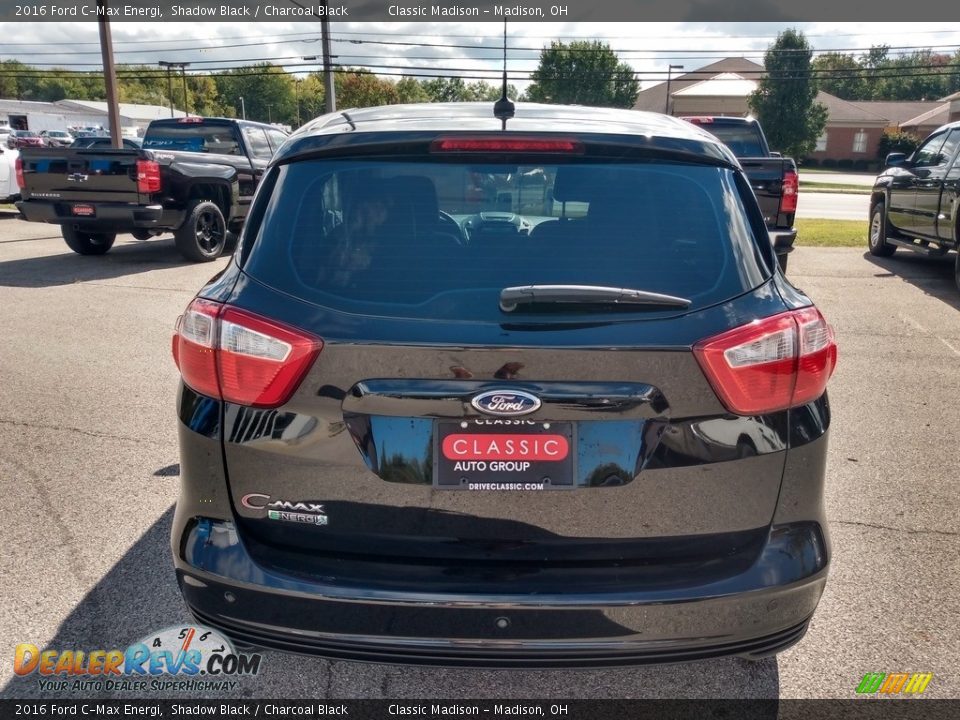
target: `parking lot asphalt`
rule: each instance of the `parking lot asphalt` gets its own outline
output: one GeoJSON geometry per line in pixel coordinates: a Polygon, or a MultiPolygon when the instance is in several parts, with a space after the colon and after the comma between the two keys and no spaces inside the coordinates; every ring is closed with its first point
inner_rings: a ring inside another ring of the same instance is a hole
{"type": "MultiPolygon", "coordinates": [[[[834,557],[826,592],[806,639],[780,656],[755,663],[728,659],[673,666],[593,671],[482,671],[357,664],[266,652],[258,675],[223,696],[254,697],[592,698],[673,697],[851,697],[864,672],[933,672],[926,696],[960,698],[960,516],[957,429],[960,425],[960,297],[953,285],[951,261],[901,253],[879,261],[854,248],[800,248],[791,256],[789,278],[812,296],[836,328],[840,350],[839,366],[830,388],[833,418],[826,498],[834,557]]],[[[0,527],[0,697],[63,697],[41,692],[35,675],[18,679],[12,671],[15,644],[88,650],[124,647],[153,631],[188,621],[171,569],[168,534],[179,481],[174,402],[177,372],[169,354],[173,322],[197,289],[228,260],[198,266],[182,261],[169,239],[140,244],[125,235],[107,256],[91,259],[68,252],[56,227],[0,218],[0,486],[4,502],[0,527]]],[[[143,693],[117,692],[100,696],[143,697],[143,693]]]]}

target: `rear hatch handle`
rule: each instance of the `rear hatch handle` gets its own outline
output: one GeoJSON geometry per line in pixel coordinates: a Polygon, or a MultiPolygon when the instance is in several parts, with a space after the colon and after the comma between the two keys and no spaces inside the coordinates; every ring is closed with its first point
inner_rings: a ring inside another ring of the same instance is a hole
{"type": "Polygon", "coordinates": [[[622,304],[649,306],[686,308],[691,304],[690,299],[637,289],[586,285],[529,285],[504,288],[500,294],[500,309],[505,312],[513,312],[519,305],[538,304],[577,304],[584,305],[597,304],[601,305],[622,304]]]}

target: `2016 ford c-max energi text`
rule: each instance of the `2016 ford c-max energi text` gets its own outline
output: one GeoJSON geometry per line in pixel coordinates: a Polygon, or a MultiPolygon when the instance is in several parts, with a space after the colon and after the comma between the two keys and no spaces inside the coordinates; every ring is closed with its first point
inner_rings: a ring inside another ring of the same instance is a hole
{"type": "Polygon", "coordinates": [[[198,620],[246,644],[350,659],[487,666],[583,666],[665,662],[730,655],[758,658],[781,650],[802,638],[824,588],[830,555],[822,499],[830,412],[825,388],[837,360],[833,331],[810,300],[780,274],[763,219],[735,157],[714,137],[681,120],[640,112],[519,104],[510,120],[495,119],[488,104],[376,107],[320,117],[292,136],[277,153],[254,200],[239,248],[225,270],[203,288],[178,322],[172,349],[182,375],[178,404],[182,486],[171,539],[177,576],[185,601],[198,620]]]}

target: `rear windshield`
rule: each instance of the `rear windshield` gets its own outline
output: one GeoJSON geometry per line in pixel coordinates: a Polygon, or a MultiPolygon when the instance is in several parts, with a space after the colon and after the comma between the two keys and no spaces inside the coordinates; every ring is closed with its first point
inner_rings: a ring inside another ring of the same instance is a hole
{"type": "Polygon", "coordinates": [[[761,157],[765,155],[758,132],[754,126],[747,124],[731,124],[716,123],[701,125],[700,127],[718,138],[738,157],[761,157]]]}
{"type": "MultiPolygon", "coordinates": [[[[257,236],[244,269],[259,281],[313,303],[348,312],[431,319],[502,320],[498,294],[505,287],[540,284],[566,284],[632,288],[691,299],[691,309],[723,301],[761,284],[770,275],[760,256],[733,171],[711,166],[666,163],[529,165],[333,160],[307,160],[280,167],[260,227],[248,229],[257,236]]],[[[600,312],[595,306],[579,312],[600,312]]]]}
{"type": "Polygon", "coordinates": [[[233,131],[233,126],[224,124],[204,124],[191,122],[180,125],[154,125],[149,127],[143,139],[142,148],[147,149],[198,152],[230,155],[242,154],[239,143],[233,131]]]}

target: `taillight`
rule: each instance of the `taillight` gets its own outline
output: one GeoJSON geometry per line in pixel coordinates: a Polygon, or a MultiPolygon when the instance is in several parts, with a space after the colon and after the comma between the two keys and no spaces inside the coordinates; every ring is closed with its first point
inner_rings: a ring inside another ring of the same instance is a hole
{"type": "Polygon", "coordinates": [[[15,165],[16,181],[18,186],[21,190],[25,189],[25,183],[23,169],[23,165],[22,158],[18,156],[15,161],[15,165]]]}
{"type": "Polygon", "coordinates": [[[583,153],[583,144],[575,139],[557,138],[504,137],[491,136],[493,137],[450,137],[436,139],[431,145],[431,152],[458,152],[462,153],[483,152],[489,153],[496,152],[560,153],[583,153]]]}
{"type": "Polygon", "coordinates": [[[139,193],[147,194],[159,192],[161,188],[160,166],[157,162],[148,160],[137,160],[136,164],[137,182],[137,188],[139,193]]]}
{"type": "Polygon", "coordinates": [[[733,413],[745,416],[757,415],[803,405],[821,396],[836,365],[837,353],[833,330],[816,308],[811,307],[762,319],[702,341],[694,346],[694,353],[702,369],[724,406],[733,413]]]}
{"type": "Polygon", "coordinates": [[[795,213],[797,208],[798,195],[799,189],[798,174],[793,171],[788,171],[783,175],[782,188],[782,195],[780,211],[783,213],[795,213]]]}
{"type": "Polygon", "coordinates": [[[201,394],[239,404],[257,407],[277,407],[289,400],[322,348],[322,340],[302,331],[249,312],[202,299],[195,299],[177,321],[172,350],[185,384],[201,394]]]}

